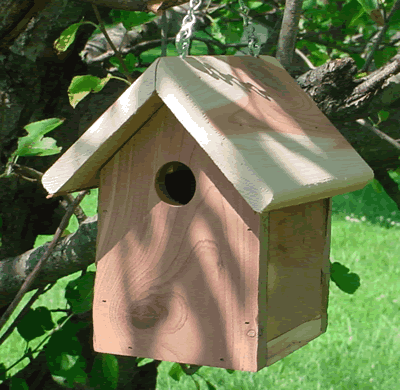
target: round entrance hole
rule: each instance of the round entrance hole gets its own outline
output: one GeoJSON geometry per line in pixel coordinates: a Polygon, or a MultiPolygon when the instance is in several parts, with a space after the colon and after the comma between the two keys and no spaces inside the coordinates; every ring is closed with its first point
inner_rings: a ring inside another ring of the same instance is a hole
{"type": "Polygon", "coordinates": [[[184,164],[177,161],[173,161],[168,163],[167,163],[160,168],[156,176],[155,183],[155,188],[160,199],[169,204],[178,206],[188,204],[195,194],[196,182],[195,178],[189,167],[184,164]]]}

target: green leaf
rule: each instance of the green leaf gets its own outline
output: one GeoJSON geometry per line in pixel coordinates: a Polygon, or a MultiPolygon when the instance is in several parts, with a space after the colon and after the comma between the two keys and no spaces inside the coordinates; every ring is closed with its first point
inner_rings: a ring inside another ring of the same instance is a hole
{"type": "Polygon", "coordinates": [[[111,19],[112,18],[114,23],[118,23],[122,22],[125,28],[129,30],[133,27],[141,25],[155,19],[157,15],[150,14],[145,12],[135,11],[115,10],[115,9],[110,12],[111,19]]]}
{"type": "Polygon", "coordinates": [[[29,390],[29,387],[27,383],[24,378],[13,377],[11,380],[9,388],[11,390],[29,390]]]}
{"type": "Polygon", "coordinates": [[[360,8],[357,13],[354,13],[352,18],[349,24],[349,27],[354,27],[361,23],[357,20],[359,19],[365,14],[365,10],[362,8],[360,8]]]}
{"type": "Polygon", "coordinates": [[[389,171],[389,175],[391,173],[394,178],[396,178],[400,177],[400,167],[392,171],[389,171]]]}
{"type": "Polygon", "coordinates": [[[380,67],[386,64],[388,61],[390,59],[397,54],[397,48],[391,47],[386,47],[382,50],[378,50],[374,52],[374,60],[376,67],[380,67]]]}
{"type": "Polygon", "coordinates": [[[104,353],[102,357],[103,359],[103,370],[104,376],[109,379],[108,380],[110,383],[110,388],[112,389],[116,389],[118,384],[119,369],[118,364],[118,359],[113,355],[105,354],[104,353]]]}
{"type": "Polygon", "coordinates": [[[260,14],[263,13],[270,11],[272,11],[274,8],[272,4],[267,4],[263,1],[256,1],[250,0],[247,2],[247,6],[248,6],[250,10],[255,11],[260,14]]]}
{"type": "Polygon", "coordinates": [[[311,10],[309,9],[314,9],[317,4],[317,0],[305,0],[303,1],[302,10],[304,11],[311,10]]]}
{"type": "Polygon", "coordinates": [[[224,34],[222,32],[220,26],[221,21],[220,23],[221,18],[214,18],[211,27],[211,33],[214,38],[215,39],[224,44],[226,44],[226,38],[224,34]]]}
{"type": "Polygon", "coordinates": [[[57,51],[59,52],[63,52],[67,50],[69,46],[73,43],[76,37],[76,34],[80,26],[84,25],[85,24],[93,24],[90,22],[80,22],[71,25],[61,33],[59,38],[54,42],[54,46],[57,51]]]}
{"type": "Polygon", "coordinates": [[[87,380],[87,375],[81,366],[83,364],[81,359],[62,353],[60,357],[60,361],[64,363],[64,369],[59,371],[59,375],[52,374],[52,378],[59,384],[63,387],[67,387],[72,389],[76,388],[74,385],[75,383],[86,384],[87,380]]]}
{"type": "Polygon", "coordinates": [[[53,138],[47,137],[43,138],[44,135],[53,130],[64,122],[66,119],[52,118],[29,124],[23,128],[28,132],[27,136],[19,138],[17,150],[14,152],[14,156],[35,156],[33,155],[43,156],[56,154],[61,151],[61,147],[56,147],[56,142],[53,138]]]}
{"type": "Polygon", "coordinates": [[[17,329],[18,333],[28,342],[34,339],[43,335],[48,331],[54,328],[54,324],[52,320],[51,313],[47,308],[42,306],[34,309],[30,309],[28,312],[18,324],[17,329]]]}
{"type": "Polygon", "coordinates": [[[118,362],[117,358],[113,355],[107,354],[103,354],[102,357],[102,365],[104,377],[108,379],[109,385],[108,389],[116,389],[118,384],[119,370],[118,362]]]}
{"type": "Polygon", "coordinates": [[[249,0],[247,3],[248,8],[251,9],[255,9],[263,5],[263,3],[264,2],[260,1],[249,0]]]}
{"type": "Polygon", "coordinates": [[[70,305],[73,312],[77,314],[83,313],[90,310],[92,308],[94,285],[94,280],[95,272],[87,272],[85,275],[81,276],[76,279],[69,282],[66,288],[65,297],[70,305]]]}
{"type": "MultiPolygon", "coordinates": [[[[131,73],[135,70],[135,66],[138,60],[132,53],[130,53],[124,58],[124,62],[127,68],[129,73],[131,73]]],[[[117,67],[118,71],[124,74],[125,72],[121,64],[119,59],[115,56],[114,56],[109,59],[109,60],[111,64],[117,67]]]]}
{"type": "Polygon", "coordinates": [[[169,376],[176,381],[179,381],[182,376],[185,376],[185,373],[179,363],[174,363],[168,373],[169,376]]]}
{"type": "Polygon", "coordinates": [[[383,122],[387,120],[390,115],[390,112],[383,110],[381,110],[378,112],[379,122],[383,122]]]}
{"type": "Polygon", "coordinates": [[[341,11],[340,12],[340,18],[345,26],[346,26],[344,31],[342,32],[346,35],[352,35],[354,34],[353,29],[349,29],[349,26],[355,14],[356,14],[361,11],[363,15],[364,11],[357,0],[351,0],[346,2],[343,6],[341,11]]]}
{"type": "Polygon", "coordinates": [[[57,147],[56,142],[56,140],[50,137],[45,137],[40,141],[34,144],[29,150],[24,152],[22,155],[25,156],[44,156],[53,155],[58,153],[61,151],[61,147],[57,147]]]}
{"type": "Polygon", "coordinates": [[[357,0],[361,5],[366,13],[370,14],[373,11],[377,9],[379,9],[378,0],[357,0]]]}
{"type": "Polygon", "coordinates": [[[116,389],[118,384],[119,370],[118,362],[117,358],[113,355],[107,354],[97,354],[95,358],[90,375],[90,386],[98,389],[102,389],[106,390],[111,389],[116,389]]]}
{"type": "Polygon", "coordinates": [[[383,188],[379,181],[374,178],[371,182],[371,184],[373,188],[376,192],[380,194],[381,193],[385,190],[383,188]]]}
{"type": "Polygon", "coordinates": [[[36,248],[40,246],[41,246],[47,242],[51,242],[54,236],[55,235],[38,235],[35,240],[34,246],[32,247],[36,248]]]}
{"type": "Polygon", "coordinates": [[[0,363],[0,379],[1,381],[5,381],[7,378],[7,371],[8,371],[6,367],[3,363],[0,363]]]}
{"type": "Polygon", "coordinates": [[[331,264],[330,270],[331,274],[331,280],[343,291],[349,294],[353,294],[360,286],[360,276],[354,273],[349,273],[349,269],[343,265],[337,262],[331,264]]]}
{"type": "Polygon", "coordinates": [[[154,361],[154,359],[146,358],[136,358],[137,366],[140,367],[145,365],[154,361]]]}
{"type": "Polygon", "coordinates": [[[358,79],[362,78],[368,75],[368,73],[366,72],[362,72],[358,74],[356,74],[355,78],[358,79]]]}
{"type": "Polygon", "coordinates": [[[389,21],[389,26],[395,28],[393,29],[399,30],[400,28],[400,9],[397,9],[392,15],[389,21]]]}
{"type": "Polygon", "coordinates": [[[111,78],[111,74],[108,74],[105,78],[101,79],[95,76],[90,75],[76,76],[72,79],[71,83],[68,89],[69,100],[72,107],[75,108],[77,104],[87,96],[91,91],[96,93],[102,90],[107,83],[111,78]]]}
{"type": "Polygon", "coordinates": [[[381,26],[385,25],[384,24],[384,20],[379,7],[378,0],[357,0],[362,6],[364,11],[369,15],[372,20],[381,26]]]}
{"type": "Polygon", "coordinates": [[[366,59],[363,59],[360,55],[355,53],[351,53],[351,56],[355,61],[358,68],[362,68],[363,64],[364,66],[365,60],[366,59]]]}
{"type": "Polygon", "coordinates": [[[73,323],[69,320],[61,329],[53,334],[45,348],[47,364],[49,369],[53,377],[53,379],[64,386],[71,386],[68,388],[74,388],[74,382],[81,383],[85,383],[87,379],[85,371],[86,363],[82,355],[82,346],[76,335],[79,330],[89,325],[83,322],[73,323]]]}

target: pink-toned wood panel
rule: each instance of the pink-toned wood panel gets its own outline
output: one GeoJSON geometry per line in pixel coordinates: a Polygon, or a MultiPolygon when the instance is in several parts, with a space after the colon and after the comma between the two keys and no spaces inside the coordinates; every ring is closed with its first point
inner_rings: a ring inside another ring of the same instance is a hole
{"type": "Polygon", "coordinates": [[[327,233],[327,216],[329,199],[322,199],[318,201],[302,204],[272,211],[269,215],[269,232],[268,279],[267,299],[268,303],[267,341],[269,341],[282,334],[306,322],[323,315],[323,298],[325,292],[321,274],[327,260],[325,249],[329,237],[327,233]]]}
{"type": "Polygon", "coordinates": [[[257,317],[259,234],[259,217],[235,190],[196,142],[176,120],[164,106],[140,132],[127,143],[102,170],[99,209],[99,225],[94,307],[94,326],[95,350],[104,352],[247,370],[255,368],[257,357],[257,317]],[[160,167],[171,161],[180,161],[191,169],[196,179],[196,191],[192,200],[185,206],[172,206],[160,200],[155,189],[155,176],[160,167]]]}

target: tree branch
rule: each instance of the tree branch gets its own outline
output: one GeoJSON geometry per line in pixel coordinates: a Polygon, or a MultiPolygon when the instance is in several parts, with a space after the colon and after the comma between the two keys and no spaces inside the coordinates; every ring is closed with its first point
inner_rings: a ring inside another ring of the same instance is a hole
{"type": "Polygon", "coordinates": [[[284,12],[283,19],[278,41],[277,48],[277,58],[278,60],[286,70],[290,70],[294,53],[295,46],[301,12],[302,8],[303,0],[286,0],[286,3],[284,12]]]}
{"type": "MultiPolygon", "coordinates": [[[[17,164],[13,164],[12,168],[15,173],[23,178],[27,180],[32,180],[37,182],[41,184],[41,180],[43,173],[34,169],[30,167],[17,164]]],[[[74,202],[75,198],[70,194],[62,195],[63,200],[59,202],[63,208],[67,211],[68,206],[74,202]]],[[[78,223],[81,224],[87,217],[80,205],[77,205],[74,211],[74,213],[78,220],[78,223]]]]}
{"type": "Polygon", "coordinates": [[[166,1],[158,0],[82,0],[98,6],[103,6],[115,9],[130,11],[152,12],[159,15],[159,12],[172,7],[189,2],[186,0],[170,0],[166,1]]]}
{"type": "Polygon", "coordinates": [[[125,75],[131,84],[135,81],[134,80],[130,75],[129,70],[128,70],[123,58],[122,58],[121,54],[112,41],[109,36],[105,28],[99,12],[97,6],[94,4],[92,4],[93,9],[100,26],[100,29],[104,35],[107,41],[111,47],[118,59],[121,65],[125,75]]]}
{"type": "MultiPolygon", "coordinates": [[[[30,287],[28,291],[45,286],[50,283],[52,283],[63,277],[86,268],[95,261],[97,229],[97,216],[87,218],[81,225],[76,232],[60,239],[43,268],[39,279],[36,279],[30,287]]],[[[37,248],[28,251],[19,256],[13,258],[3,259],[0,263],[0,307],[6,306],[11,301],[22,285],[27,277],[38,263],[43,254],[49,249],[50,241],[37,248]]]]}
{"type": "Polygon", "coordinates": [[[389,22],[392,17],[396,11],[400,8],[400,0],[396,0],[386,20],[385,19],[385,24],[380,31],[371,51],[370,52],[367,57],[366,61],[361,70],[363,72],[368,71],[368,69],[373,59],[373,56],[375,52],[379,46],[382,41],[389,26],[389,22]]]}
{"type": "Polygon", "coordinates": [[[400,70],[400,55],[396,55],[391,62],[389,61],[388,63],[372,73],[367,77],[363,79],[364,81],[354,89],[353,94],[357,95],[365,94],[377,90],[384,82],[387,78],[394,74],[398,73],[400,70]]]}
{"type": "Polygon", "coordinates": [[[83,190],[85,191],[81,191],[75,199],[73,204],[69,206],[69,208],[63,218],[52,240],[45,253],[29,275],[25,280],[17,294],[14,299],[0,319],[0,331],[5,324],[22,299],[26,292],[30,291],[35,280],[38,276],[49,257],[56,245],[66,227],[68,226],[69,220],[73,213],[76,206],[80,203],[83,198],[88,192],[88,190],[83,190]]]}
{"type": "Polygon", "coordinates": [[[400,70],[400,59],[396,56],[393,61],[387,64],[375,72],[362,79],[356,79],[355,76],[358,71],[354,60],[350,57],[330,61],[299,76],[296,80],[303,90],[309,94],[319,107],[330,120],[335,121],[347,122],[369,116],[372,105],[376,106],[379,101],[380,108],[392,106],[400,97],[396,82],[391,82],[388,80],[400,70]]]}
{"type": "Polygon", "coordinates": [[[46,291],[44,287],[42,287],[37,290],[14,320],[12,324],[7,329],[1,337],[0,340],[0,345],[2,345],[5,340],[9,337],[15,328],[22,319],[27,313],[33,304],[42,293],[46,291]]]}
{"type": "Polygon", "coordinates": [[[400,143],[395,140],[391,137],[381,131],[374,125],[372,125],[368,123],[363,119],[360,119],[356,120],[357,123],[371,131],[372,131],[382,139],[388,142],[400,151],[400,143]]]}
{"type": "Polygon", "coordinates": [[[83,0],[83,1],[99,6],[103,6],[115,9],[130,11],[139,11],[146,12],[147,6],[148,1],[144,0],[83,0]]]}
{"type": "Polygon", "coordinates": [[[296,55],[297,54],[303,59],[310,69],[316,69],[316,68],[303,52],[296,48],[295,51],[296,55]]]}

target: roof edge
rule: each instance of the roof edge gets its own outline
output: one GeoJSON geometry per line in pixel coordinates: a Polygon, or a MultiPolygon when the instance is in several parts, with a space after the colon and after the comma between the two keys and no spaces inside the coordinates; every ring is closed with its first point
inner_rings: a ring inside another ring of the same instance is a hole
{"type": "Polygon", "coordinates": [[[155,76],[160,57],[100,116],[93,124],[45,173],[42,178],[43,187],[51,194],[75,192],[87,188],[95,188],[99,186],[98,172],[101,168],[117,151],[123,144],[137,132],[164,103],[158,95],[155,89],[155,76]]]}

